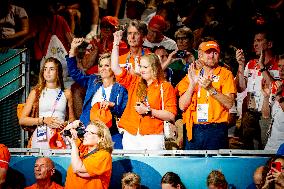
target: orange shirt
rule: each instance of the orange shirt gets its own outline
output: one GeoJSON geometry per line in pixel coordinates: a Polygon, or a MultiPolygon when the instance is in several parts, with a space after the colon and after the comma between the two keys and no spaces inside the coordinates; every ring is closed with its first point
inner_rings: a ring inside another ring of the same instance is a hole
{"type": "Polygon", "coordinates": [[[65,189],[87,189],[91,188],[104,189],[108,189],[110,181],[112,168],[112,158],[110,153],[104,150],[100,150],[82,160],[84,161],[83,162],[83,163],[90,177],[86,178],[81,177],[77,175],[77,174],[73,172],[72,165],[70,165],[67,171],[67,173],[65,185],[65,189]]]}
{"type": "MultiPolygon", "coordinates": [[[[54,182],[52,182],[52,185],[48,188],[51,189],[64,189],[64,187],[54,182]]],[[[30,186],[25,188],[26,189],[37,189],[37,183],[34,184],[30,186]]]]}
{"type": "MultiPolygon", "coordinates": [[[[197,104],[209,104],[208,115],[208,123],[215,123],[228,122],[229,109],[225,108],[222,104],[213,97],[209,95],[205,89],[200,88],[200,96],[196,94],[198,94],[199,87],[197,85],[193,94],[191,102],[189,106],[183,113],[183,120],[186,124],[188,140],[192,139],[192,124],[198,124],[197,119],[197,113],[196,108],[197,104]]],[[[215,89],[220,92],[224,94],[236,94],[236,87],[233,76],[232,72],[223,67],[219,67],[215,68],[213,72],[213,80],[212,84],[215,89]]],[[[180,96],[182,96],[186,91],[189,85],[188,75],[186,75],[179,83],[176,87],[180,96]]],[[[202,122],[201,124],[207,124],[202,122]]],[[[199,73],[199,71],[196,72],[199,73]]]]}
{"type": "MultiPolygon", "coordinates": [[[[116,77],[116,81],[125,87],[128,91],[128,101],[126,107],[122,116],[119,122],[119,126],[127,131],[133,135],[136,135],[139,128],[139,132],[141,135],[158,134],[163,134],[163,121],[150,115],[139,115],[136,111],[134,107],[138,99],[136,91],[137,91],[138,85],[142,77],[135,75],[131,74],[124,69],[123,68],[123,73],[116,77]]],[[[147,89],[147,98],[150,108],[161,110],[162,106],[161,92],[160,90],[161,84],[156,79],[147,89]]],[[[176,115],[177,113],[177,107],[175,90],[169,82],[163,81],[164,105],[164,109],[176,115]]]]}
{"type": "MultiPolygon", "coordinates": [[[[134,57],[130,55],[130,51],[127,51],[129,52],[119,56],[119,63],[121,67],[125,67],[128,60],[128,63],[130,63],[132,68],[135,70],[135,57],[134,57]]],[[[151,52],[150,49],[146,48],[142,48],[142,53],[138,58],[138,64],[140,64],[141,55],[142,56],[148,54],[152,53],[151,52]]]]}

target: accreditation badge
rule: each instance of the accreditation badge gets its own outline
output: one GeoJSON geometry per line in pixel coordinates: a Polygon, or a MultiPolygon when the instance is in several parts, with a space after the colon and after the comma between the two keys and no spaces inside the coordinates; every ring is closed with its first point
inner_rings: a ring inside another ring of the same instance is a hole
{"type": "Polygon", "coordinates": [[[209,104],[197,104],[197,122],[208,122],[208,114],[209,104]]]}
{"type": "Polygon", "coordinates": [[[47,126],[38,126],[37,129],[37,141],[40,142],[47,141],[47,126]]]}

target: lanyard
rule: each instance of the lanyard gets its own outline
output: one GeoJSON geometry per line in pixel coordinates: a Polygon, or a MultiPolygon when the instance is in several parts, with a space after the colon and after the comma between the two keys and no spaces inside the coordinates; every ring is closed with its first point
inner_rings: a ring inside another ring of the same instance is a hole
{"type": "Polygon", "coordinates": [[[106,93],[104,87],[102,85],[102,96],[104,101],[108,100],[106,98],[106,93]]]}
{"type": "Polygon", "coordinates": [[[55,111],[56,105],[57,107],[58,102],[60,99],[62,95],[63,91],[61,89],[56,99],[52,108],[52,112],[51,117],[52,117],[55,111]]]}
{"type": "Polygon", "coordinates": [[[95,149],[93,150],[84,156],[83,155],[83,159],[84,159],[97,152],[97,149],[95,149]]]}
{"type": "MultiPolygon", "coordinates": [[[[131,63],[129,62],[130,60],[131,54],[131,50],[126,59],[126,61],[125,66],[126,70],[130,70],[131,67],[130,66],[131,63]]],[[[139,56],[135,56],[134,58],[135,68],[139,65],[139,56]]],[[[143,48],[142,47],[141,56],[144,56],[145,52],[143,48]]]]}

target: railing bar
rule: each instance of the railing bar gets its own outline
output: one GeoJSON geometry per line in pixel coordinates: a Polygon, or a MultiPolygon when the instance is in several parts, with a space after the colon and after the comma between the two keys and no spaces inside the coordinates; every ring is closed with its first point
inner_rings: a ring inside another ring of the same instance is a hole
{"type": "Polygon", "coordinates": [[[2,86],[0,86],[0,90],[1,89],[5,87],[13,82],[17,80],[23,76],[23,74],[20,75],[7,83],[2,86]]]}
{"type": "Polygon", "coordinates": [[[28,48],[26,48],[22,50],[17,53],[6,59],[1,62],[0,61],[0,66],[5,63],[14,58],[20,54],[28,50],[26,49],[28,48]]]}
{"type": "Polygon", "coordinates": [[[1,99],[0,98],[0,102],[1,102],[12,95],[25,88],[25,87],[22,86],[10,94],[1,99]]]}
{"type": "Polygon", "coordinates": [[[14,70],[12,69],[14,69],[22,65],[23,64],[25,63],[23,61],[21,62],[15,66],[5,72],[0,75],[0,77],[1,77],[10,72],[14,70]]]}

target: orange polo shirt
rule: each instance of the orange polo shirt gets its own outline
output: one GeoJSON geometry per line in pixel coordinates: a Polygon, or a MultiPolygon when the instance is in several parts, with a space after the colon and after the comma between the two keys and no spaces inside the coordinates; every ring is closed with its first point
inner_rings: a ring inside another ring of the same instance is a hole
{"type": "Polygon", "coordinates": [[[83,158],[83,163],[90,177],[86,178],[81,177],[77,175],[77,174],[73,172],[72,165],[70,165],[67,171],[67,173],[65,185],[65,189],[87,189],[91,188],[104,189],[108,189],[110,181],[112,168],[112,158],[110,153],[104,150],[99,150],[93,154],[84,159],[83,158]]]}
{"type": "MultiPolygon", "coordinates": [[[[130,51],[127,51],[129,52],[119,56],[119,63],[121,67],[124,67],[127,61],[128,58],[130,60],[128,60],[129,62],[127,63],[131,63],[133,69],[135,70],[135,57],[131,56],[130,55],[130,51]]],[[[149,48],[148,48],[143,48],[144,54],[144,55],[152,53],[151,52],[149,48]]],[[[142,54],[138,57],[138,61],[140,64],[140,61],[142,54]]]]}
{"type": "MultiPolygon", "coordinates": [[[[183,120],[186,124],[188,141],[192,139],[192,128],[193,124],[197,124],[216,123],[228,122],[229,109],[225,108],[222,104],[213,97],[208,94],[206,90],[202,88],[197,85],[192,96],[191,102],[187,109],[183,113],[183,120]],[[205,122],[198,123],[197,118],[197,113],[196,108],[197,104],[209,104],[208,113],[208,122],[204,123],[205,122]],[[200,87],[200,96],[197,94],[200,87]]],[[[237,90],[232,72],[223,67],[219,67],[215,68],[213,72],[213,80],[212,84],[215,89],[219,92],[225,94],[236,94],[237,90]]],[[[190,83],[189,82],[188,75],[186,75],[179,83],[176,87],[176,89],[181,97],[186,91],[190,83]]],[[[197,70],[197,75],[199,72],[197,70]]]]}
{"type": "MultiPolygon", "coordinates": [[[[52,182],[52,185],[48,188],[51,189],[64,189],[64,187],[54,182],[52,182]]],[[[25,188],[26,189],[37,189],[38,187],[36,182],[35,184],[34,184],[30,186],[25,188]]]]}
{"type": "MultiPolygon", "coordinates": [[[[120,120],[118,125],[133,135],[137,134],[138,130],[141,135],[162,134],[163,132],[163,121],[150,115],[139,115],[136,111],[134,107],[138,101],[137,92],[138,85],[142,77],[129,73],[124,68],[123,71],[120,75],[116,76],[116,81],[125,87],[128,91],[128,101],[126,107],[120,120]]],[[[164,105],[164,109],[176,115],[177,113],[177,106],[175,90],[169,82],[163,81],[164,105]]],[[[147,98],[150,108],[161,110],[162,108],[162,104],[161,93],[160,89],[161,85],[156,79],[147,89],[147,98]]]]}

